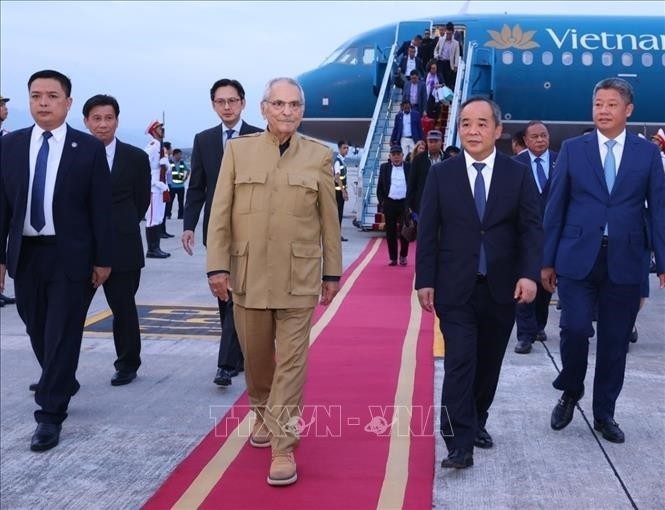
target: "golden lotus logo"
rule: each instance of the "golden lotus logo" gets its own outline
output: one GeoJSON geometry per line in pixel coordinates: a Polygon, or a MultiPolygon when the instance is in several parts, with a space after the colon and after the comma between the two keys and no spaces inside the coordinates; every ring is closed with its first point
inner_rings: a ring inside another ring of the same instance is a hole
{"type": "Polygon", "coordinates": [[[511,30],[509,26],[504,24],[500,33],[493,30],[488,30],[492,40],[485,43],[485,46],[493,47],[499,49],[506,49],[512,47],[523,50],[539,47],[540,45],[534,41],[532,39],[536,31],[534,30],[523,32],[519,25],[515,25],[511,30]]]}

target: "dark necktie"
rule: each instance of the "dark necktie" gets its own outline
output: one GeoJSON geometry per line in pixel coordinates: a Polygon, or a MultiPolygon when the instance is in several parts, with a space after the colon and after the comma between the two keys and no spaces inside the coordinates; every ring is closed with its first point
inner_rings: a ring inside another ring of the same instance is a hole
{"type": "Polygon", "coordinates": [[[225,131],[226,135],[226,141],[224,145],[225,146],[226,146],[226,142],[227,144],[230,139],[232,139],[233,135],[233,134],[235,131],[234,129],[229,129],[225,131]]]}
{"type": "Polygon", "coordinates": [[[544,169],[541,163],[542,159],[538,156],[535,160],[536,164],[536,171],[541,193],[542,193],[546,185],[547,181],[547,177],[544,171],[544,169]]]}
{"type": "Polygon", "coordinates": [[[42,133],[43,138],[42,143],[37,156],[32,188],[31,207],[31,225],[38,233],[45,226],[44,203],[45,186],[49,149],[48,139],[52,137],[52,132],[46,131],[42,133]]]}
{"type": "MultiPolygon", "coordinates": [[[[474,185],[474,199],[478,215],[481,222],[482,223],[485,210],[486,200],[485,185],[482,173],[483,168],[487,165],[483,163],[473,163],[474,168],[477,170],[477,173],[474,185]]],[[[480,253],[479,257],[478,272],[484,275],[487,273],[487,261],[482,238],[481,237],[480,253]]]]}

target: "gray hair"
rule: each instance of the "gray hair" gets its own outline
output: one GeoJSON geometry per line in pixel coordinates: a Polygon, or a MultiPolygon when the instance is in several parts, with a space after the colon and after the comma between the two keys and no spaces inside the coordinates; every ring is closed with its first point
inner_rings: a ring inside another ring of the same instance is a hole
{"type": "Polygon", "coordinates": [[[461,114],[464,108],[468,105],[474,102],[484,102],[491,106],[492,111],[492,115],[496,125],[498,126],[502,124],[501,119],[502,116],[500,108],[495,102],[488,98],[480,96],[473,96],[460,105],[457,122],[458,127],[461,119],[461,114]]]}
{"type": "Polygon", "coordinates": [[[300,101],[304,106],[305,102],[305,96],[304,91],[302,87],[298,81],[292,78],[288,77],[278,77],[272,79],[267,83],[263,94],[262,101],[268,101],[270,96],[271,91],[274,85],[278,83],[283,82],[287,83],[299,89],[300,101]]]}
{"type": "Polygon", "coordinates": [[[633,96],[634,94],[632,85],[624,79],[612,77],[613,78],[607,78],[600,81],[594,86],[592,98],[595,99],[598,90],[605,89],[612,89],[617,91],[627,104],[633,104],[633,96]]]}

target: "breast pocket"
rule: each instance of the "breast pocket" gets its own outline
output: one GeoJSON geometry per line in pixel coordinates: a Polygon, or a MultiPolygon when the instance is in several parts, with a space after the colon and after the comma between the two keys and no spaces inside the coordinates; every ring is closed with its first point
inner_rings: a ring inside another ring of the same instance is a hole
{"type": "Polygon", "coordinates": [[[292,243],[291,264],[290,293],[293,295],[318,295],[321,288],[321,260],[322,252],[321,248],[318,244],[308,243],[292,243]]]}
{"type": "Polygon", "coordinates": [[[254,173],[237,175],[234,182],[235,187],[234,204],[234,212],[244,214],[264,209],[265,204],[265,186],[267,178],[267,173],[255,172],[254,173]]]}
{"type": "Polygon", "coordinates": [[[292,206],[292,211],[295,216],[304,217],[312,215],[316,207],[318,200],[318,183],[316,179],[306,175],[288,173],[288,181],[289,187],[288,192],[289,196],[287,197],[288,201],[292,206]]]}

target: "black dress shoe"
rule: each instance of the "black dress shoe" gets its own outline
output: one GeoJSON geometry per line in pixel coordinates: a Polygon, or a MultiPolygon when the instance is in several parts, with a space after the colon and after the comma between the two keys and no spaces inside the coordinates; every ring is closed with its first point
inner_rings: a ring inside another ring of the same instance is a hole
{"type": "Polygon", "coordinates": [[[164,231],[164,232],[161,233],[160,236],[161,239],[166,239],[175,237],[175,236],[171,234],[164,231]]]}
{"type": "Polygon", "coordinates": [[[341,239],[342,242],[347,242],[348,240],[348,239],[342,236],[341,239]]]}
{"type": "Polygon", "coordinates": [[[540,341],[543,342],[547,340],[547,333],[546,335],[545,331],[541,330],[536,334],[535,339],[536,341],[540,341]]]}
{"type": "Polygon", "coordinates": [[[582,398],[583,394],[578,397],[569,392],[565,391],[551,413],[551,427],[555,430],[560,430],[566,427],[572,420],[575,407],[578,401],[582,398]]]}
{"type": "Polygon", "coordinates": [[[31,439],[30,449],[37,452],[49,450],[57,445],[59,441],[59,437],[61,429],[61,424],[39,423],[38,424],[35,431],[31,439]]]}
{"type": "Polygon", "coordinates": [[[116,371],[114,375],[112,376],[111,381],[111,386],[118,386],[125,385],[131,383],[135,379],[137,375],[136,371],[116,371]]]}
{"type": "Polygon", "coordinates": [[[15,304],[16,301],[15,298],[11,298],[0,293],[0,303],[4,304],[2,305],[9,304],[15,304]]]}
{"type": "Polygon", "coordinates": [[[442,460],[441,465],[442,468],[452,468],[461,469],[473,466],[473,456],[470,452],[466,452],[462,450],[453,450],[449,453],[448,457],[442,460]]]}
{"type": "Polygon", "coordinates": [[[231,379],[233,376],[238,374],[238,372],[234,370],[229,370],[222,368],[218,368],[216,375],[213,382],[220,386],[229,386],[233,383],[231,379]]]}
{"type": "Polygon", "coordinates": [[[531,352],[532,348],[532,342],[521,340],[519,340],[516,345],[514,352],[520,354],[527,354],[531,352]]]}
{"type": "Polygon", "coordinates": [[[479,448],[488,449],[493,447],[493,440],[491,436],[484,427],[479,427],[474,440],[474,446],[479,448]]]}
{"type": "Polygon", "coordinates": [[[156,258],[161,259],[170,257],[170,254],[162,251],[160,250],[150,250],[146,252],[146,258],[156,258]]]}
{"type": "Polygon", "coordinates": [[[594,419],[594,429],[600,432],[603,437],[607,440],[614,443],[624,443],[625,439],[625,436],[623,432],[619,427],[619,426],[612,418],[600,421],[594,419]]]}
{"type": "MultiPolygon", "coordinates": [[[[80,388],[80,383],[77,381],[75,381],[74,387],[71,393],[71,397],[77,394],[80,388]]],[[[37,383],[33,383],[29,385],[29,389],[31,392],[35,392],[39,389],[39,384],[37,383]]]]}

